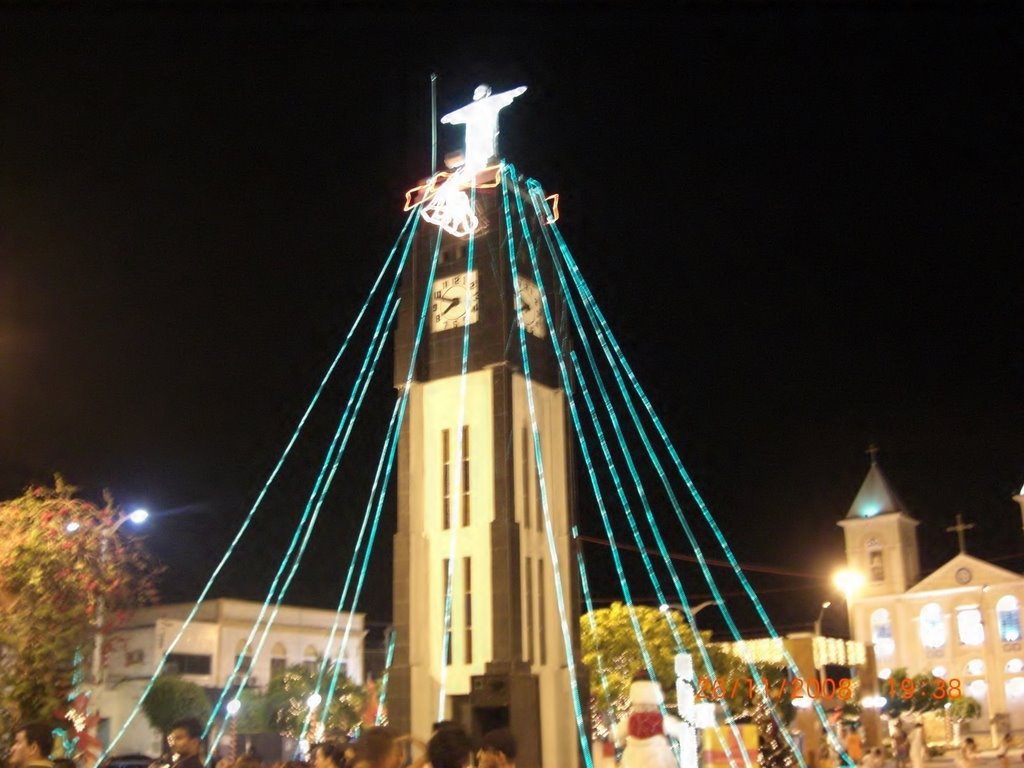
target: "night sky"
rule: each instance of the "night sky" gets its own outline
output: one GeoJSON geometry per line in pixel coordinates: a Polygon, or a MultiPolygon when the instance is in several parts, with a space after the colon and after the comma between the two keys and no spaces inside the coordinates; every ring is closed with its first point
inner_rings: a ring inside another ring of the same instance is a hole
{"type": "MultiPolygon", "coordinates": [[[[980,526],[968,536],[969,552],[1021,569],[1021,514],[1010,498],[1024,482],[1024,36],[1012,4],[784,4],[696,5],[677,12],[646,5],[503,6],[499,13],[458,5],[408,11],[319,5],[107,6],[93,12],[29,7],[0,11],[0,491],[6,499],[58,472],[95,500],[107,486],[126,509],[142,504],[155,513],[146,541],[169,568],[161,590],[168,601],[195,598],[273,466],[401,228],[403,194],[430,171],[429,73],[437,72],[439,115],[466,103],[478,83],[530,89],[502,114],[502,154],[560,198],[567,242],[702,493],[744,563],[781,566],[806,578],[752,573],[781,629],[809,629],[843,549],[839,527],[868,467],[865,449],[877,442],[880,464],[920,525],[925,571],[955,554],[955,537],[943,531],[958,511],[980,526]]],[[[333,606],[393,396],[388,355],[289,602],[333,606]]],[[[347,389],[329,388],[327,405],[213,593],[262,599],[347,389]]],[[[392,494],[365,606],[374,621],[389,618],[392,494]]],[[[460,147],[463,129],[441,126],[440,152],[460,147]]],[[[599,571],[607,550],[587,544],[586,555],[599,571]]],[[[595,598],[611,599],[614,585],[596,580],[595,598]]],[[[827,615],[826,629],[842,630],[841,610],[827,615]]],[[[583,529],[600,531],[586,501],[583,529]]]]}

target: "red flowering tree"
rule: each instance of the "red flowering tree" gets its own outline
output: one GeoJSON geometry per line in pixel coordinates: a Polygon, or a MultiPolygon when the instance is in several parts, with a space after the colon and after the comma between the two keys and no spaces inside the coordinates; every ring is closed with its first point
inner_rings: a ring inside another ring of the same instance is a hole
{"type": "Polygon", "coordinates": [[[9,723],[16,719],[51,718],[66,707],[73,683],[76,656],[89,666],[98,631],[103,636],[125,621],[133,609],[153,601],[155,569],[139,540],[116,534],[115,528],[125,516],[105,491],[103,507],[75,497],[75,489],[56,476],[55,487],[33,486],[19,498],[0,502],[0,715],[9,723]]]}

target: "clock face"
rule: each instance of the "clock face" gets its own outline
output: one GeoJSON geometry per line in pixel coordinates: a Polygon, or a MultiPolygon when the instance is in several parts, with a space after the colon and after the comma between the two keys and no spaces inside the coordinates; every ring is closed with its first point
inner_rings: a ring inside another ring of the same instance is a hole
{"type": "Polygon", "coordinates": [[[955,574],[955,578],[958,583],[962,584],[966,584],[970,582],[972,577],[971,571],[967,568],[959,568],[955,574]]]}
{"type": "Polygon", "coordinates": [[[477,270],[461,272],[434,281],[431,302],[431,332],[437,332],[458,328],[478,322],[479,316],[479,291],[477,270]]]}
{"type": "Polygon", "coordinates": [[[527,278],[519,276],[518,281],[519,315],[521,323],[526,331],[539,338],[544,338],[546,334],[546,326],[540,291],[537,285],[527,278]]]}

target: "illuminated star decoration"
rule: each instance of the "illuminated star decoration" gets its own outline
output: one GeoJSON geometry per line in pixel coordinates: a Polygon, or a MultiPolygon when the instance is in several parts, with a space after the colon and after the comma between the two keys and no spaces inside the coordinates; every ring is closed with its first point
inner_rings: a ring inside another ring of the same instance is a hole
{"type": "Polygon", "coordinates": [[[440,187],[421,213],[425,220],[458,237],[466,237],[478,228],[479,220],[472,208],[470,199],[464,190],[474,176],[487,167],[492,158],[497,155],[498,117],[500,111],[527,90],[523,86],[493,95],[490,86],[480,85],[474,90],[473,102],[443,116],[440,121],[444,124],[462,124],[466,126],[463,165],[440,187]]]}

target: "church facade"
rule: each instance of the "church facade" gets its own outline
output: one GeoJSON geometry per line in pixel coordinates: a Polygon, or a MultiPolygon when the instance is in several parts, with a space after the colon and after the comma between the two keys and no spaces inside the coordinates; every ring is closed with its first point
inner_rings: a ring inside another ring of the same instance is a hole
{"type": "Polygon", "coordinates": [[[881,684],[880,694],[899,693],[901,681],[891,677],[894,670],[905,669],[909,677],[926,673],[942,681],[937,692],[944,690],[947,703],[960,694],[970,696],[982,705],[982,715],[973,723],[976,732],[991,724],[993,732],[1024,730],[1024,646],[1021,639],[1021,605],[1024,600],[1024,576],[967,554],[963,550],[963,524],[953,527],[961,535],[961,552],[927,576],[921,579],[916,528],[919,522],[910,516],[874,460],[846,517],[838,523],[844,530],[847,566],[865,576],[863,587],[849,598],[852,638],[873,645],[880,678],[890,680],[881,684]]]}

